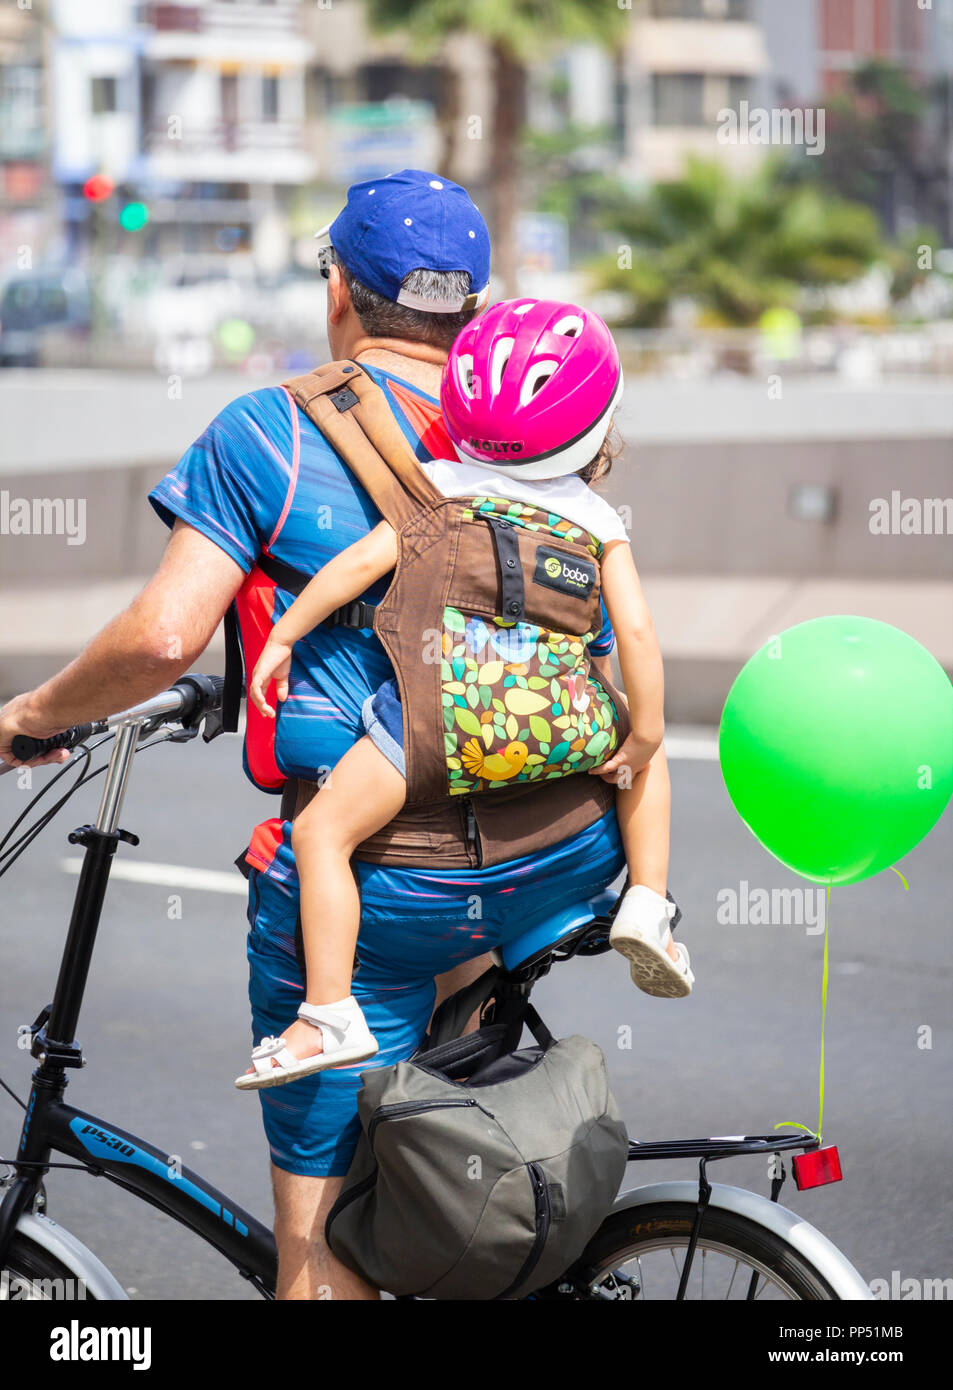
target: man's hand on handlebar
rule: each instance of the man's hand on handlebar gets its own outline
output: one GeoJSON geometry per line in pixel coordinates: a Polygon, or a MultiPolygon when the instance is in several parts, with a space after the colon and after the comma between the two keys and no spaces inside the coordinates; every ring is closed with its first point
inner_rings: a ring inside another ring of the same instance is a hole
{"type": "Polygon", "coordinates": [[[25,735],[35,738],[45,738],[58,734],[60,730],[42,726],[31,713],[30,701],[31,697],[29,692],[14,697],[0,709],[0,763],[11,767],[24,766],[39,766],[51,763],[63,763],[71,756],[68,749],[58,749],[25,763],[15,757],[12,750],[12,740],[18,735],[25,735]]]}

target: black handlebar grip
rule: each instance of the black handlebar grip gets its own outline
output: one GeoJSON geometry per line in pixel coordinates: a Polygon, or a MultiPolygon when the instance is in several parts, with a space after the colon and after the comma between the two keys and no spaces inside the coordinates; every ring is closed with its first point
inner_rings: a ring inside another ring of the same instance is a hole
{"type": "Polygon", "coordinates": [[[172,688],[181,694],[183,702],[181,713],[177,717],[186,728],[193,727],[203,718],[221,708],[224,685],[224,679],[218,676],[190,673],[180,678],[172,688]]]}
{"type": "Polygon", "coordinates": [[[72,748],[82,742],[92,734],[94,725],[84,724],[66,730],[49,738],[37,739],[24,735],[15,735],[12,741],[12,750],[14,757],[23,762],[27,762],[60,748],[72,748]]]}

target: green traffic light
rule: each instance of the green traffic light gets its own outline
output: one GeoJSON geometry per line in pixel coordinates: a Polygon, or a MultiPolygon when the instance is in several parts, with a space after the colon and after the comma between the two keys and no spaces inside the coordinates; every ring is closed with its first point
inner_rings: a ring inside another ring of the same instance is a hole
{"type": "Polygon", "coordinates": [[[140,202],[132,202],[123,207],[119,216],[119,222],[123,229],[129,231],[137,231],[141,229],[148,223],[149,213],[146,205],[140,202]]]}

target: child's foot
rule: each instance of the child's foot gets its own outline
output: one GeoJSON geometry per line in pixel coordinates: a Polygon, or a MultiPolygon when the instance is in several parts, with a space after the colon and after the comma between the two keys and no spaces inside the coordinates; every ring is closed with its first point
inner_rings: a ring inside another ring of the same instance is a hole
{"type": "Polygon", "coordinates": [[[685,997],[691,992],[694,982],[688,952],[684,945],[673,941],[669,924],[676,910],[674,904],[641,884],[626,890],[610,931],[610,944],[629,959],[632,980],[640,989],[653,996],[670,998],[685,997]]]}
{"type": "Polygon", "coordinates": [[[252,1051],[252,1068],[235,1080],[238,1089],[255,1089],[280,1085],[327,1068],[354,1064],[372,1057],[378,1051],[378,1044],[368,1027],[362,1011],[352,995],[330,1004],[313,1005],[305,1003],[299,1007],[298,1018],[280,1037],[267,1037],[252,1051]]]}

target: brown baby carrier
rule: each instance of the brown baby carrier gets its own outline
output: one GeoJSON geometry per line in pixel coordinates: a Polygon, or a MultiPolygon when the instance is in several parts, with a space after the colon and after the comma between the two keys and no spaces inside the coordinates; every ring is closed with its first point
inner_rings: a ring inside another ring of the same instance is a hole
{"type": "MultiPolygon", "coordinates": [[[[574,775],[606,762],[629,731],[625,705],[602,668],[596,674],[587,649],[602,627],[599,562],[602,544],[582,527],[531,504],[493,496],[492,481],[481,498],[444,497],[424,473],[375,381],[354,362],[339,362],[284,383],[296,402],[347,465],[398,536],[399,556],[391,585],[377,607],[360,603],[359,626],[370,621],[393,666],[402,704],[407,796],[402,814],[360,849],[358,856],[380,862],[456,867],[498,863],[567,837],[596,821],[611,805],[612,789],[599,778],[574,775]]],[[[309,784],[293,783],[286,789],[285,812],[289,816],[314,794],[309,784]]],[[[278,582],[298,593],[310,576],[302,575],[298,584],[287,570],[278,582]]]]}

